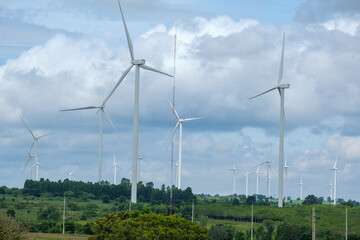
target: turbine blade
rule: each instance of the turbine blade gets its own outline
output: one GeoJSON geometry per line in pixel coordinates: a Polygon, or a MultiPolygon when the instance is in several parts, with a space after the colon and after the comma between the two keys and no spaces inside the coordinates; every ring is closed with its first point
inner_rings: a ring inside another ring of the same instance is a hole
{"type": "Polygon", "coordinates": [[[278,84],[280,84],[282,79],[283,71],[283,67],[284,51],[285,37],[285,33],[284,31],[283,38],[283,43],[282,50],[281,59],[279,72],[278,77],[278,84]]]}
{"type": "Polygon", "coordinates": [[[46,134],[38,137],[38,139],[42,138],[46,136],[54,134],[54,132],[53,132],[46,134]]]}
{"type": "Polygon", "coordinates": [[[119,79],[118,81],[111,92],[110,93],[104,100],[102,104],[103,107],[107,101],[111,96],[123,80],[126,76],[133,66],[133,65],[133,64],[129,66],[131,67],[128,67],[119,79]]]}
{"type": "Polygon", "coordinates": [[[170,102],[170,101],[167,97],[164,92],[162,92],[165,98],[172,109],[176,116],[179,121],[180,119],[180,118],[177,112],[173,106],[170,102]]]}
{"type": "Polygon", "coordinates": [[[169,141],[165,150],[165,152],[166,152],[172,140],[177,129],[179,125],[179,123],[178,121],[173,131],[169,141]]]}
{"type": "MultiPolygon", "coordinates": [[[[108,85],[103,97],[103,101],[102,101],[103,103],[105,99],[110,90],[113,80],[112,78],[108,85]]],[[[116,74],[113,74],[113,78],[115,75],[116,74]]],[[[103,105],[102,106],[103,108],[103,105]]]]}
{"type": "Polygon", "coordinates": [[[197,118],[189,118],[183,119],[184,122],[189,121],[197,120],[201,119],[205,119],[207,117],[199,117],[197,118]]]}
{"type": "Polygon", "coordinates": [[[82,110],[93,109],[97,109],[101,107],[93,106],[87,106],[89,107],[85,107],[70,109],[64,109],[59,111],[73,111],[82,110]]]}
{"type": "Polygon", "coordinates": [[[131,58],[132,62],[133,61],[135,60],[134,56],[133,45],[128,30],[124,16],[124,14],[123,14],[120,2],[120,0],[118,0],[118,3],[122,18],[125,31],[128,45],[131,58]]]}
{"type": "MultiPolygon", "coordinates": [[[[105,111],[103,109],[103,112],[110,123],[116,134],[119,138],[120,138],[120,137],[115,126],[105,111]]],[[[115,161],[115,157],[114,155],[114,159],[115,161]]]]}
{"type": "Polygon", "coordinates": [[[270,89],[261,93],[250,98],[248,99],[252,99],[260,96],[274,90],[278,88],[279,87],[274,87],[270,89]]]}
{"type": "Polygon", "coordinates": [[[22,116],[20,116],[21,119],[31,134],[35,141],[36,138],[34,134],[31,130],[30,128],[22,116]]]}
{"type": "Polygon", "coordinates": [[[334,165],[334,169],[336,169],[337,161],[338,160],[337,157],[334,165]]]}
{"type": "Polygon", "coordinates": [[[151,71],[159,73],[170,77],[174,77],[172,75],[165,73],[154,68],[150,67],[146,65],[140,65],[141,68],[151,71]]]}

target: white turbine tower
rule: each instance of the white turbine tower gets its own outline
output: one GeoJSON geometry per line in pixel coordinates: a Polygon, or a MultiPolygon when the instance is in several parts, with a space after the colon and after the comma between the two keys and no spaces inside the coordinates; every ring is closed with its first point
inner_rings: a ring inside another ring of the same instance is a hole
{"type": "Polygon", "coordinates": [[[236,161],[234,158],[234,163],[233,168],[232,168],[228,170],[233,172],[233,195],[237,194],[236,193],[236,161]]]}
{"type": "Polygon", "coordinates": [[[178,165],[179,165],[177,161],[177,163],[171,162],[169,162],[173,165],[171,166],[175,166],[175,177],[176,187],[178,188],[177,184],[178,182],[178,165]]]}
{"type": "Polygon", "coordinates": [[[244,171],[244,175],[246,179],[246,194],[245,195],[247,199],[248,196],[248,178],[251,173],[245,169],[244,171]]]}
{"type": "Polygon", "coordinates": [[[270,187],[272,175],[271,162],[269,159],[269,154],[268,152],[266,161],[259,164],[256,166],[258,167],[264,164],[266,164],[267,168],[267,175],[266,173],[267,181],[267,196],[269,199],[270,195],[270,187]]]}
{"type": "Polygon", "coordinates": [[[106,99],[106,92],[103,100],[100,106],[90,106],[78,108],[70,109],[59,110],[62,111],[76,111],[81,110],[98,109],[97,113],[100,112],[100,124],[99,143],[99,152],[98,171],[98,181],[99,183],[102,179],[102,159],[103,139],[103,115],[105,115],[115,132],[118,136],[119,136],[115,127],[113,123],[107,114],[104,109],[106,103],[109,98],[108,96],[106,99]]]}
{"type": "Polygon", "coordinates": [[[70,182],[71,178],[71,177],[73,173],[73,171],[70,172],[70,171],[65,170],[68,175],[68,179],[70,182]]]}
{"type": "Polygon", "coordinates": [[[130,37],[122,10],[121,5],[119,0],[118,3],[124,27],[128,45],[131,59],[130,65],[125,71],[120,78],[116,84],[113,89],[105,100],[106,102],[114,92],[129,72],[135,65],[135,92],[134,115],[133,141],[132,160],[132,177],[131,198],[131,202],[136,203],[137,201],[137,185],[138,151],[138,131],[139,109],[139,95],[140,73],[140,68],[162,74],[170,77],[174,77],[172,75],[162,72],[149,66],[145,65],[145,59],[135,59],[134,54],[133,45],[130,37]]]}
{"type": "Polygon", "coordinates": [[[288,196],[287,194],[288,192],[287,193],[288,188],[287,190],[288,186],[288,168],[289,168],[291,167],[287,165],[287,158],[286,158],[284,167],[285,173],[285,202],[287,203],[288,196]]]}
{"type": "Polygon", "coordinates": [[[336,188],[337,178],[336,171],[339,169],[336,167],[337,163],[337,157],[334,165],[334,167],[329,169],[330,170],[334,171],[334,183],[333,188],[334,186],[333,197],[333,204],[336,205],[336,188]]]}
{"type": "Polygon", "coordinates": [[[331,201],[331,199],[333,194],[332,191],[333,186],[332,181],[333,180],[331,180],[329,185],[328,185],[330,188],[330,195],[329,196],[331,201]]]}
{"type": "Polygon", "coordinates": [[[35,167],[36,165],[35,172],[35,180],[38,181],[38,169],[40,165],[40,163],[38,161],[38,153],[37,155],[38,141],[39,139],[54,133],[49,133],[44,135],[36,136],[30,128],[26,122],[23,117],[20,116],[21,119],[32,136],[33,138],[33,144],[35,144],[35,152],[34,156],[35,160],[35,167]]]}
{"type": "Polygon", "coordinates": [[[137,181],[140,182],[140,172],[141,168],[140,165],[141,161],[147,161],[145,160],[141,157],[138,157],[138,168],[137,177],[137,181]]]}
{"type": "Polygon", "coordinates": [[[186,118],[184,119],[180,118],[177,112],[170,102],[168,98],[167,98],[164,93],[164,96],[175,114],[176,117],[178,121],[173,131],[169,142],[166,148],[167,149],[174,136],[175,133],[178,127],[180,126],[179,135],[179,151],[178,170],[178,182],[177,186],[180,190],[181,188],[181,180],[182,162],[182,128],[183,122],[187,122],[195,120],[204,119],[204,117],[192,118],[186,118]]]}
{"type": "Polygon", "coordinates": [[[285,34],[284,32],[283,39],[283,44],[282,49],[280,66],[277,85],[274,87],[253,97],[249,98],[252,99],[267,93],[276,89],[278,89],[280,96],[280,131],[279,152],[279,173],[278,194],[278,206],[281,207],[283,206],[283,176],[284,160],[283,162],[284,154],[284,121],[285,117],[284,106],[284,99],[285,91],[283,91],[291,86],[288,84],[281,84],[282,77],[283,73],[283,68],[284,50],[285,38],[285,34]]]}
{"type": "Polygon", "coordinates": [[[114,180],[113,184],[117,185],[116,184],[117,180],[116,182],[117,172],[117,168],[120,168],[117,162],[116,163],[115,153],[113,153],[113,163],[111,167],[115,168],[114,169],[114,180]]]}
{"type": "Polygon", "coordinates": [[[303,185],[302,176],[299,184],[300,188],[300,200],[303,200],[303,185]]]}
{"type": "Polygon", "coordinates": [[[258,192],[259,186],[258,188],[260,170],[260,164],[259,166],[258,164],[257,169],[255,173],[252,173],[256,175],[256,195],[259,195],[259,190],[258,192]]]}

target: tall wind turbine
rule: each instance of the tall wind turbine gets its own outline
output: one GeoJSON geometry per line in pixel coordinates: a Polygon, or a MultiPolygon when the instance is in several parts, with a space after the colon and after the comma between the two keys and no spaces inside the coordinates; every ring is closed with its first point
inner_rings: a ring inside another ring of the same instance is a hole
{"type": "Polygon", "coordinates": [[[98,109],[98,112],[96,113],[100,112],[100,125],[99,144],[99,153],[98,172],[98,181],[99,183],[102,179],[102,162],[103,134],[103,115],[105,115],[115,132],[118,136],[119,136],[115,127],[113,123],[107,114],[104,109],[106,103],[109,98],[108,96],[106,99],[106,92],[105,95],[101,105],[97,106],[90,106],[78,108],[70,109],[59,110],[62,111],[76,111],[81,110],[98,109]]]}
{"type": "Polygon", "coordinates": [[[303,200],[303,186],[302,175],[301,178],[299,185],[300,187],[300,200],[303,200]]]}
{"type": "Polygon", "coordinates": [[[337,163],[337,157],[334,165],[334,167],[329,169],[330,170],[334,171],[334,183],[333,188],[334,186],[333,197],[333,204],[336,205],[336,188],[337,178],[336,171],[339,169],[336,167],[337,163]]]}
{"type": "Polygon", "coordinates": [[[288,84],[281,84],[282,77],[283,73],[283,66],[284,52],[285,36],[285,32],[283,35],[283,44],[282,49],[280,66],[277,85],[274,87],[253,97],[249,98],[252,99],[267,93],[276,89],[279,91],[280,97],[280,131],[279,152],[279,172],[278,193],[278,207],[282,207],[283,205],[283,182],[284,156],[284,122],[285,116],[284,105],[284,101],[285,89],[289,88],[291,86],[288,84]]]}
{"type": "Polygon", "coordinates": [[[284,167],[285,173],[285,201],[287,204],[287,200],[288,196],[287,194],[288,182],[288,168],[289,168],[291,167],[287,165],[287,158],[286,158],[284,167]]]}
{"type": "Polygon", "coordinates": [[[38,181],[38,170],[40,163],[38,161],[38,153],[37,155],[38,141],[39,139],[54,133],[49,133],[44,135],[36,136],[30,128],[22,116],[20,116],[21,119],[32,136],[33,138],[33,144],[35,144],[35,152],[34,156],[35,160],[35,164],[36,168],[35,169],[35,180],[38,181]]]}
{"type": "Polygon", "coordinates": [[[245,169],[244,174],[244,175],[246,179],[246,194],[245,194],[247,199],[248,195],[248,178],[251,173],[245,169]]]}
{"type": "Polygon", "coordinates": [[[233,172],[233,195],[237,194],[236,193],[236,173],[235,175],[236,171],[236,160],[234,157],[234,163],[233,168],[232,168],[228,170],[233,172]]]}
{"type": "Polygon", "coordinates": [[[113,163],[112,167],[114,167],[114,184],[116,185],[117,170],[117,168],[120,168],[117,162],[116,163],[115,153],[113,153],[113,163]]]}
{"type": "Polygon", "coordinates": [[[68,179],[70,182],[71,178],[71,177],[73,173],[73,171],[70,172],[70,171],[65,170],[68,175],[68,179]]]}
{"type": "Polygon", "coordinates": [[[332,191],[333,183],[332,185],[332,180],[331,180],[329,185],[328,185],[330,188],[330,195],[329,196],[331,201],[331,199],[333,194],[332,191]]]}
{"type": "Polygon", "coordinates": [[[178,170],[178,188],[181,189],[181,180],[182,162],[182,130],[183,122],[187,122],[195,120],[204,119],[204,117],[192,118],[186,118],[184,119],[180,118],[177,112],[170,102],[168,98],[167,98],[164,93],[164,96],[166,99],[171,108],[175,114],[175,115],[178,120],[178,121],[172,133],[169,143],[167,147],[168,147],[173,138],[176,131],[179,126],[180,126],[179,135],[179,151],[178,170]]]}
{"type": "Polygon", "coordinates": [[[140,68],[162,74],[170,77],[174,77],[172,75],[162,72],[145,64],[145,59],[135,59],[134,54],[133,45],[130,37],[122,10],[121,5],[119,0],[118,3],[124,27],[128,45],[131,59],[130,65],[125,71],[115,85],[113,89],[105,100],[106,102],[114,92],[129,72],[135,65],[135,92],[134,115],[133,139],[132,162],[132,177],[131,198],[131,202],[136,203],[137,201],[137,179],[138,157],[138,130],[139,108],[139,95],[140,73],[140,68]]]}

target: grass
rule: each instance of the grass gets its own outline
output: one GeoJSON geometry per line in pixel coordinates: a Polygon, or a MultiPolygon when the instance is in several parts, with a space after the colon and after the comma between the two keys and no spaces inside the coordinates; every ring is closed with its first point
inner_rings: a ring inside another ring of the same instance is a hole
{"type": "Polygon", "coordinates": [[[83,239],[87,239],[91,236],[84,235],[68,234],[61,234],[43,233],[29,233],[25,236],[30,240],[38,240],[42,239],[51,240],[62,240],[66,239],[71,240],[83,239]]]}

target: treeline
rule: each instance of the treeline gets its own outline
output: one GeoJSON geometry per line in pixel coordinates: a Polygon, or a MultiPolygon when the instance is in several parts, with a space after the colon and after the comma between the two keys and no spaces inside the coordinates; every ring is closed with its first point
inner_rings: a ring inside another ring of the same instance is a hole
{"type": "MultiPolygon", "coordinates": [[[[110,200],[120,199],[123,201],[130,199],[131,191],[131,184],[129,179],[123,178],[120,184],[116,185],[105,181],[93,183],[92,182],[70,181],[67,179],[63,181],[60,180],[56,182],[41,178],[40,181],[26,180],[22,192],[23,195],[31,195],[39,197],[43,194],[50,194],[55,197],[64,195],[64,193],[70,194],[76,198],[84,198],[110,200]]],[[[138,202],[154,203],[154,202],[166,204],[169,204],[170,194],[171,189],[163,184],[160,189],[154,188],[154,184],[151,182],[144,184],[139,181],[137,188],[138,202]]],[[[172,195],[175,202],[183,202],[188,203],[196,198],[189,187],[184,190],[179,189],[172,186],[172,195]]]]}

